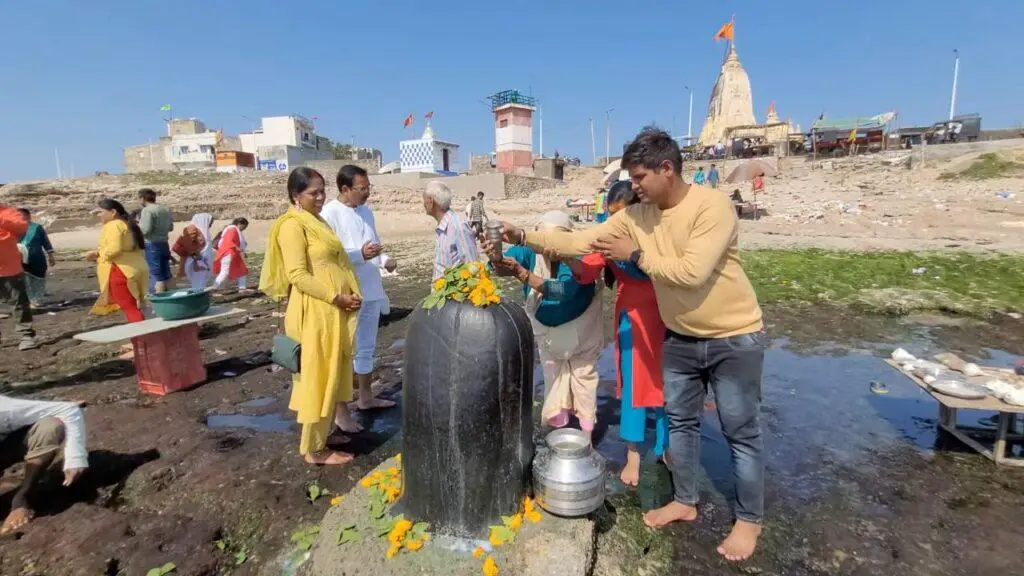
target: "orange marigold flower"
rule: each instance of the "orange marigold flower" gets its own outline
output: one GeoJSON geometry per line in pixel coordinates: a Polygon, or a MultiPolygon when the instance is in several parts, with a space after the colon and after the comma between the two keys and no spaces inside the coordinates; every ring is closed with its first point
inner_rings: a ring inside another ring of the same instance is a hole
{"type": "Polygon", "coordinates": [[[473,552],[472,554],[474,558],[479,558],[484,555],[485,551],[482,547],[478,546],[473,552]]]}
{"type": "Polygon", "coordinates": [[[508,527],[513,530],[518,530],[521,528],[523,520],[523,515],[518,513],[511,517],[511,521],[509,523],[508,527]]]}
{"type": "Polygon", "coordinates": [[[394,557],[400,550],[400,546],[392,544],[387,550],[386,555],[386,559],[390,559],[394,557]]]}
{"type": "Polygon", "coordinates": [[[500,572],[495,562],[492,557],[488,556],[485,561],[482,567],[482,572],[484,576],[498,576],[499,572],[500,572]]]}
{"type": "Polygon", "coordinates": [[[425,543],[421,540],[412,539],[405,542],[405,548],[411,551],[416,551],[421,550],[425,543]]]}

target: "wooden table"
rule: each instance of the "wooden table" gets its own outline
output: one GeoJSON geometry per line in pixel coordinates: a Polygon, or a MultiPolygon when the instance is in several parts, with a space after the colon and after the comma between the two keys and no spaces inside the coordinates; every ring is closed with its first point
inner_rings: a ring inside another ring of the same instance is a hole
{"type": "MultiPolygon", "coordinates": [[[[1024,434],[1016,433],[1011,427],[1017,415],[1024,414],[1024,406],[1009,404],[993,396],[975,400],[964,399],[946,395],[933,390],[921,379],[915,375],[904,372],[899,363],[889,359],[887,363],[916,384],[939,402],[939,427],[997,464],[1016,467],[1024,467],[1024,458],[1007,456],[1007,443],[1024,442],[1024,434]],[[995,431],[977,427],[959,426],[956,421],[960,409],[993,411],[998,413],[997,426],[995,431]],[[990,449],[971,436],[968,432],[978,435],[994,436],[994,446],[990,449]]],[[[990,375],[984,377],[968,378],[969,382],[979,384],[992,379],[990,375]]],[[[999,372],[1013,375],[1011,370],[983,368],[988,372],[999,372]]]]}
{"type": "Polygon", "coordinates": [[[159,395],[190,387],[205,381],[207,375],[198,336],[198,324],[243,313],[244,309],[238,308],[230,309],[214,306],[201,316],[186,319],[170,321],[154,318],[134,323],[128,323],[74,335],[77,340],[103,344],[131,340],[138,383],[141,391],[159,395]]]}

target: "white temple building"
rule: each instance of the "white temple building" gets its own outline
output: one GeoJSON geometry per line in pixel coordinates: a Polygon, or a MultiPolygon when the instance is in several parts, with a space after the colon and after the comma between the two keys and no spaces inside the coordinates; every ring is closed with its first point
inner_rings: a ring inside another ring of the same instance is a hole
{"type": "Polygon", "coordinates": [[[734,127],[756,125],[756,120],[754,115],[750,81],[737,56],[734,43],[730,43],[727,54],[710,96],[706,118],[698,140],[698,146],[712,146],[720,143],[724,143],[729,129],[734,127]]]}
{"type": "Polygon", "coordinates": [[[457,161],[459,145],[454,143],[443,141],[435,138],[431,126],[428,122],[421,138],[413,140],[400,141],[400,168],[402,173],[413,172],[424,172],[451,175],[455,173],[454,167],[457,161]]]}

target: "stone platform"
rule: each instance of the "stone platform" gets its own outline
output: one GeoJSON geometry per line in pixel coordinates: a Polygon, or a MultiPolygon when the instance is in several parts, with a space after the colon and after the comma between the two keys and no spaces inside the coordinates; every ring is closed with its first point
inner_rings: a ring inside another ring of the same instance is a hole
{"type": "MultiPolygon", "coordinates": [[[[489,547],[485,542],[456,541],[434,534],[421,550],[414,552],[403,551],[391,559],[385,557],[388,545],[387,538],[376,536],[369,510],[369,490],[357,484],[338,505],[331,507],[321,524],[318,540],[302,573],[317,576],[344,576],[429,575],[480,576],[485,557],[474,558],[471,551],[479,544],[489,547]],[[362,539],[339,545],[338,538],[341,527],[354,524],[362,539]]],[[[563,519],[542,512],[542,520],[538,523],[524,522],[514,541],[486,552],[495,562],[502,575],[543,576],[585,576],[593,565],[595,550],[595,526],[591,518],[563,519]]],[[[393,457],[375,469],[382,472],[399,464],[393,457]]]]}

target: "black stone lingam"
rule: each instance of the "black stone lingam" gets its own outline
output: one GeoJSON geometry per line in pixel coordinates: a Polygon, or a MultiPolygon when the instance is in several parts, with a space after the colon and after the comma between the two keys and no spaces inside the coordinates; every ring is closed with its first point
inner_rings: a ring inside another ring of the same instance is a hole
{"type": "Polygon", "coordinates": [[[467,538],[486,538],[489,525],[500,524],[500,516],[515,514],[528,490],[533,452],[533,400],[534,340],[527,312],[516,303],[502,303],[479,308],[467,303],[448,302],[441,309],[418,309],[412,314],[407,332],[403,394],[403,493],[399,507],[408,518],[431,523],[431,532],[467,538]]]}

